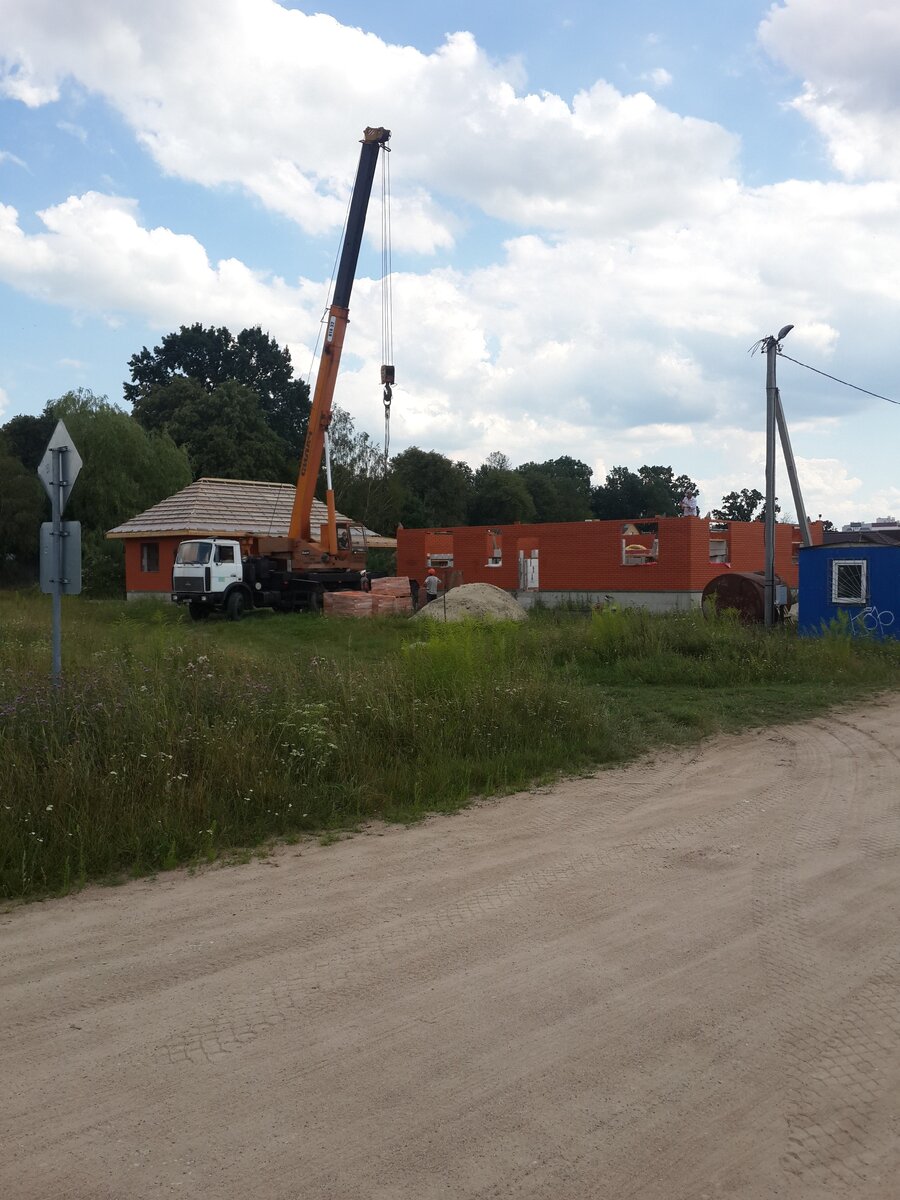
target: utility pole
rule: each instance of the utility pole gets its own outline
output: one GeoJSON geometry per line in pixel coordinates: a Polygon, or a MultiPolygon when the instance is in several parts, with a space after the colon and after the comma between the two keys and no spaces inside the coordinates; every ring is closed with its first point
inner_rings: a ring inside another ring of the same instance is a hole
{"type": "Polygon", "coordinates": [[[766,417],[765,511],[764,599],[764,610],[765,626],[770,629],[775,623],[775,499],[776,426],[777,422],[778,396],[776,378],[776,356],[782,340],[792,329],[794,325],[786,325],[780,330],[777,336],[770,336],[764,341],[767,358],[767,370],[766,391],[767,400],[766,417]]]}

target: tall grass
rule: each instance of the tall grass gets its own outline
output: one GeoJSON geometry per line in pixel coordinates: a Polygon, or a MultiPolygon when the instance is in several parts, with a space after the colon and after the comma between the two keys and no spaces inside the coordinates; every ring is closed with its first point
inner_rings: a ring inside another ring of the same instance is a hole
{"type": "Polygon", "coordinates": [[[217,856],[226,850],[346,825],[376,816],[399,820],[458,806],[471,796],[520,786],[553,773],[622,760],[653,744],[806,711],[900,681],[900,644],[874,644],[837,635],[812,640],[745,629],[724,619],[708,623],[693,614],[658,617],[628,611],[590,616],[539,614],[519,625],[437,624],[397,620],[362,622],[262,615],[235,626],[217,621],[192,626],[168,605],[74,602],[65,604],[64,682],[57,690],[49,684],[49,607],[33,595],[0,595],[0,895],[8,897],[63,891],[87,880],[128,872],[138,874],[217,856]]]}

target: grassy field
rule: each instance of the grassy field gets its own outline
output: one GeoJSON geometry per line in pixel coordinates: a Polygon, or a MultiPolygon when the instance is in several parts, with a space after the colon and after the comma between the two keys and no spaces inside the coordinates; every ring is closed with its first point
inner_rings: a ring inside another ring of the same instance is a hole
{"type": "Polygon", "coordinates": [[[260,613],[238,624],[215,621],[193,624],[170,605],[65,600],[62,687],[50,686],[50,601],[33,593],[0,593],[0,896],[10,898],[63,892],[91,880],[144,874],[308,834],[325,835],[374,817],[411,821],[425,812],[456,809],[474,795],[511,790],[555,775],[623,761],[653,747],[690,741],[713,732],[794,719],[900,683],[900,641],[880,644],[840,635],[801,640],[789,629],[770,633],[692,614],[652,617],[637,612],[537,613],[521,624],[450,626],[396,619],[364,622],[260,613]]]}

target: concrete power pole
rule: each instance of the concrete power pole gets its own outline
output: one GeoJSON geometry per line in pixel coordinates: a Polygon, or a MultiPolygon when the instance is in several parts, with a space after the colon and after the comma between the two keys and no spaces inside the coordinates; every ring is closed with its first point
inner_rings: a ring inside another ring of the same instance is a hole
{"type": "Polygon", "coordinates": [[[770,336],[765,341],[767,360],[767,381],[765,491],[764,613],[765,625],[768,629],[775,624],[775,490],[776,434],[778,399],[776,376],[776,357],[781,341],[793,329],[793,325],[787,325],[780,330],[777,336],[770,336]]]}

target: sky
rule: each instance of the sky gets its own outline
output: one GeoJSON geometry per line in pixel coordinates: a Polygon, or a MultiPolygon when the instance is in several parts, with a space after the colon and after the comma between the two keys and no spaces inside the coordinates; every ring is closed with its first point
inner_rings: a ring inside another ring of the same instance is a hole
{"type": "MultiPolygon", "coordinates": [[[[569,454],[590,464],[598,483],[614,465],[666,464],[698,481],[702,513],[733,489],[764,486],[765,356],[749,352],[755,342],[792,323],[784,354],[862,388],[900,401],[900,6],[893,0],[631,0],[447,0],[332,0],[318,4],[256,0],[0,0],[0,423],[80,386],[121,404],[129,357],[184,324],[260,326],[291,351],[296,372],[309,379],[364,127],[390,127],[394,395],[390,450],[416,445],[479,465],[495,449],[517,463],[569,454]]],[[[899,408],[779,358],[778,381],[808,512],[842,523],[900,513],[899,408]]],[[[382,360],[381,179],[374,188],[335,400],[378,440],[384,435],[379,370],[382,360]]],[[[777,485],[785,515],[794,511],[782,464],[777,485]]]]}

